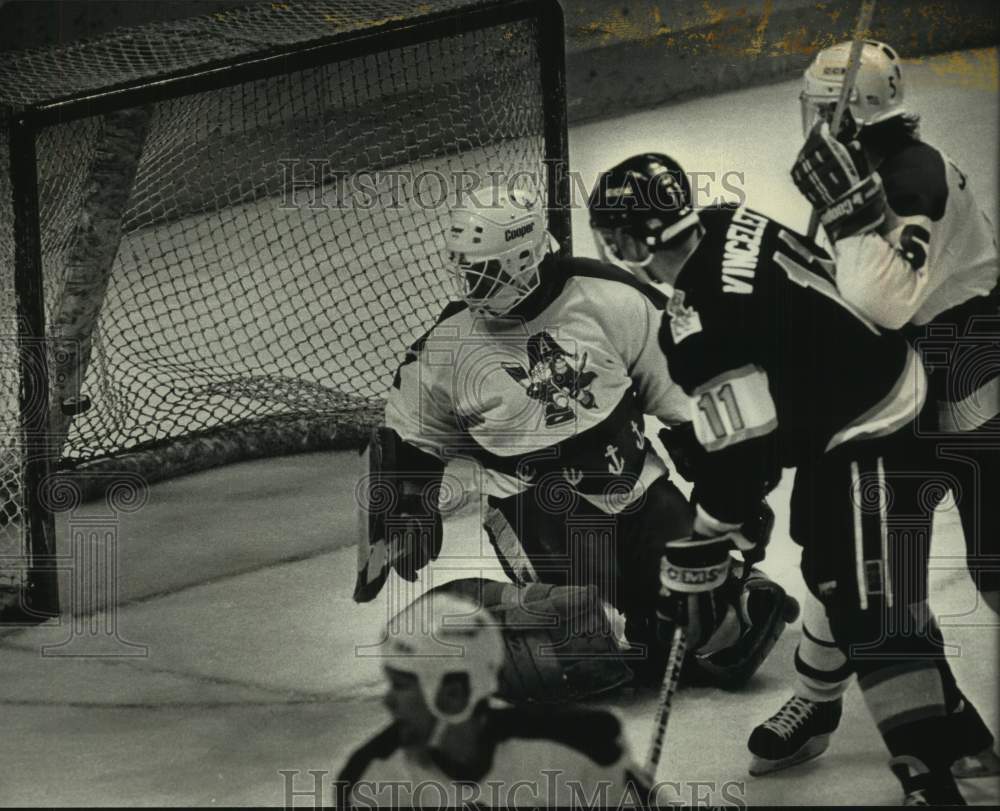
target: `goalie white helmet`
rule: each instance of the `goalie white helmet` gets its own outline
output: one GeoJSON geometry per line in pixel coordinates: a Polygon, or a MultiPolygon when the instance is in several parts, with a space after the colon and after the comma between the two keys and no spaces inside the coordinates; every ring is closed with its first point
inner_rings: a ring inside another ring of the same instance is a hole
{"type": "Polygon", "coordinates": [[[388,668],[416,675],[428,710],[440,721],[451,724],[468,720],[479,703],[496,692],[499,685],[499,674],[505,659],[505,646],[500,629],[489,613],[467,598],[435,592],[423,595],[389,622],[386,654],[383,663],[388,668]],[[451,674],[464,674],[467,678],[469,694],[466,706],[451,714],[439,707],[436,698],[444,679],[451,674]]]}
{"type": "MultiPolygon", "coordinates": [[[[862,47],[858,71],[845,116],[846,121],[848,109],[855,128],[872,125],[907,112],[904,102],[904,85],[900,60],[894,49],[882,42],[866,40],[862,47]]],[[[819,52],[804,74],[804,86],[800,97],[804,135],[808,133],[820,117],[830,122],[846,75],[852,42],[845,42],[834,45],[819,52]]]]}
{"type": "Polygon", "coordinates": [[[485,188],[474,193],[466,205],[453,209],[446,241],[450,261],[454,264],[457,294],[475,312],[493,316],[504,316],[528,296],[539,284],[539,265],[549,249],[544,210],[531,195],[519,190],[509,190],[498,186],[485,188]]]}

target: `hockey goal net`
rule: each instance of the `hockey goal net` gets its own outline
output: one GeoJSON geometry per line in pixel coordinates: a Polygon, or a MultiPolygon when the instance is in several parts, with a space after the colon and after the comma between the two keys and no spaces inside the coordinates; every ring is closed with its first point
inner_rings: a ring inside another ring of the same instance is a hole
{"type": "Polygon", "coordinates": [[[554,205],[566,159],[561,16],[556,2],[405,2],[378,0],[355,4],[307,0],[265,5],[129,30],[51,50],[12,53],[0,61],[0,604],[19,594],[19,614],[42,615],[54,609],[52,508],[44,494],[55,470],[85,497],[93,470],[132,471],[152,480],[238,459],[359,444],[379,414],[399,354],[434,318],[451,293],[439,241],[448,202],[457,187],[498,171],[549,200],[551,229],[568,249],[568,215],[554,205]]]}

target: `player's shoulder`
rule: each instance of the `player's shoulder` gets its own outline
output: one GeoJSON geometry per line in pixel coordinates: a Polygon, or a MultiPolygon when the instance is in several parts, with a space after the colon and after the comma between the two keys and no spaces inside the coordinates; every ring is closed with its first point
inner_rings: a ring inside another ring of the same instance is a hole
{"type": "MultiPolygon", "coordinates": [[[[675,290],[684,292],[681,300],[711,305],[720,303],[721,278],[728,251],[732,252],[734,237],[733,228],[743,228],[751,222],[743,216],[750,210],[729,206],[723,206],[698,212],[705,234],[692,254],[686,261],[676,280],[675,290]]],[[[753,211],[750,216],[758,216],[753,211]]]]}
{"type": "Polygon", "coordinates": [[[716,353],[719,347],[732,347],[739,343],[737,335],[746,329],[748,308],[752,307],[760,275],[779,225],[766,216],[746,207],[724,206],[699,213],[705,232],[699,245],[687,260],[676,280],[675,289],[660,325],[659,340],[661,348],[672,358],[671,375],[682,387],[695,380],[707,350],[716,353]]]}
{"type": "Polygon", "coordinates": [[[603,290],[605,300],[608,295],[615,297],[627,298],[640,297],[650,302],[658,309],[663,309],[666,303],[666,297],[662,292],[638,279],[627,270],[592,258],[554,256],[550,257],[551,265],[547,270],[562,280],[564,284],[573,284],[586,289],[591,288],[603,290]]]}
{"type": "Polygon", "coordinates": [[[354,751],[347,760],[337,777],[337,781],[340,786],[347,790],[359,781],[377,760],[387,760],[400,749],[400,740],[398,724],[392,723],[373,738],[354,751]]]}
{"type": "Polygon", "coordinates": [[[916,138],[909,140],[885,158],[877,170],[882,180],[888,202],[893,211],[900,217],[922,215],[936,222],[944,215],[949,193],[947,171],[947,159],[938,149],[916,138]]]}
{"type": "Polygon", "coordinates": [[[620,761],[624,754],[621,722],[614,714],[606,710],[579,707],[557,708],[512,707],[493,711],[491,715],[490,728],[497,746],[509,743],[520,746],[529,741],[548,748],[559,747],[583,757],[601,766],[610,766],[620,761]]]}
{"type": "Polygon", "coordinates": [[[464,301],[454,300],[447,303],[444,307],[432,326],[408,346],[395,373],[393,381],[393,387],[399,389],[401,384],[401,372],[403,368],[417,361],[425,346],[438,328],[455,318],[463,317],[468,312],[468,306],[464,301]]]}
{"type": "Polygon", "coordinates": [[[437,330],[441,327],[457,319],[466,317],[468,313],[468,306],[464,300],[454,300],[447,302],[431,326],[407,348],[407,354],[418,355],[437,330]]]}

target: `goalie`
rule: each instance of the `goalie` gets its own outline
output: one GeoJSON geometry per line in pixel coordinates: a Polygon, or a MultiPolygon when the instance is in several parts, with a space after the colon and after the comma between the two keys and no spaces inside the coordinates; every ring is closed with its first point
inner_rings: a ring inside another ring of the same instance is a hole
{"type": "MultiPolygon", "coordinates": [[[[687,396],[670,380],[656,336],[666,298],[625,271],[598,261],[557,257],[545,227],[544,212],[524,193],[494,188],[480,194],[493,205],[471,205],[453,210],[447,241],[461,299],[449,304],[433,328],[410,347],[395,377],[386,405],[385,427],[373,432],[367,532],[361,543],[355,599],[361,603],[375,598],[392,568],[409,581],[439,553],[443,528],[436,496],[447,460],[465,456],[481,464],[490,508],[485,528],[515,584],[543,583],[559,589],[546,605],[566,622],[598,598],[624,614],[628,656],[642,679],[655,680],[662,669],[674,622],[684,622],[698,663],[717,683],[740,684],[754,672],[783,629],[787,601],[781,588],[749,569],[730,572],[728,559],[700,569],[688,563],[693,512],[644,434],[647,413],[675,426],[689,421],[687,396]]],[[[622,660],[612,656],[608,671],[573,685],[578,696],[622,681],[622,660]]],[[[764,504],[746,527],[748,546],[761,554],[771,527],[764,504]]],[[[550,696],[552,684],[565,683],[559,667],[538,666],[554,680],[528,681],[516,699],[550,696]]],[[[572,645],[616,644],[607,624],[588,634],[572,636],[572,645]]],[[[515,607],[538,600],[538,589],[509,591],[515,607]]],[[[532,656],[538,647],[523,645],[525,655],[532,656]]]]}

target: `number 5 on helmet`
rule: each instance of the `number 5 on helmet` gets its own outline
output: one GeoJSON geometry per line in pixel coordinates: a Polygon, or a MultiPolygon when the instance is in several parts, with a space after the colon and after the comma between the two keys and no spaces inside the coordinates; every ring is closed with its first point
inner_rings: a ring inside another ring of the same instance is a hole
{"type": "Polygon", "coordinates": [[[437,558],[440,551],[443,529],[438,502],[445,463],[402,440],[391,428],[375,427],[366,451],[369,463],[369,473],[361,479],[355,493],[356,514],[358,521],[358,572],[353,597],[356,602],[369,602],[377,596],[387,580],[390,569],[395,569],[400,576],[411,581],[416,579],[418,571],[437,558]]]}

